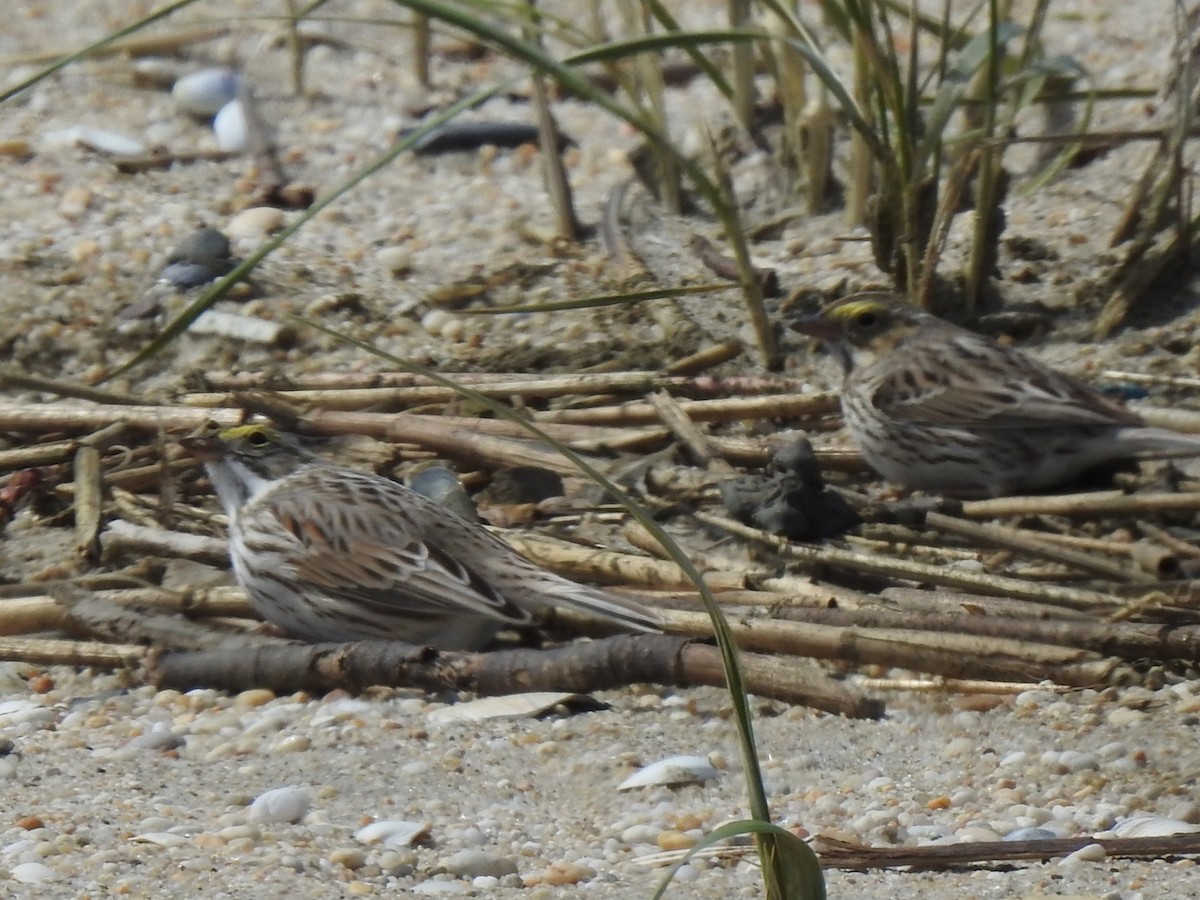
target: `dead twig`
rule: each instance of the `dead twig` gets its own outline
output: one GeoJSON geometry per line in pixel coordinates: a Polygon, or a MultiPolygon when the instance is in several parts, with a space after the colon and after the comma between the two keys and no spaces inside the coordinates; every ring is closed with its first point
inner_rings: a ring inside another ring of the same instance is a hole
{"type": "MultiPolygon", "coordinates": [[[[583,693],[635,683],[724,686],[724,675],[716,649],[684,639],[657,635],[619,636],[550,650],[511,650],[480,654],[448,653],[392,642],[363,642],[348,644],[276,645],[230,651],[160,652],[147,662],[147,678],[158,687],[184,690],[201,686],[236,692],[254,686],[285,693],[300,690],[323,692],[336,689],[359,691],[374,685],[407,686],[433,691],[456,690],[491,695],[549,689],[583,693]]],[[[824,676],[796,678],[797,666],[783,666],[778,660],[746,654],[742,661],[748,690],[759,696],[813,705],[840,714],[874,718],[882,715],[882,706],[824,676]]]]}

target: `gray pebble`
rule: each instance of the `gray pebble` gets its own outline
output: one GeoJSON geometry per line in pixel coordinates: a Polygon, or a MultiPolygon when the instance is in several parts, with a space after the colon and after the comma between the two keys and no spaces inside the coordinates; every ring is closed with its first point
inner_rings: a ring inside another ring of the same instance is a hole
{"type": "Polygon", "coordinates": [[[467,849],[458,852],[443,860],[441,864],[446,871],[454,875],[465,878],[473,878],[479,876],[493,876],[497,878],[518,872],[516,862],[511,858],[475,849],[467,849]]]}

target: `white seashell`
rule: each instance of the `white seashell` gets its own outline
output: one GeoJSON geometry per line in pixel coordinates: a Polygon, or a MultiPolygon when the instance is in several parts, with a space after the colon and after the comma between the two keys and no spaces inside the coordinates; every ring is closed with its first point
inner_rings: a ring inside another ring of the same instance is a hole
{"type": "Polygon", "coordinates": [[[400,820],[380,820],[364,826],[354,833],[355,839],[365,844],[380,844],[393,849],[410,845],[419,839],[428,836],[430,827],[429,823],[422,823],[400,820]]]}
{"type": "Polygon", "coordinates": [[[679,785],[700,783],[719,777],[720,773],[707,759],[696,756],[677,756],[661,760],[644,767],[627,778],[618,786],[617,790],[628,790],[633,788],[662,785],[679,785]]]}
{"type": "Polygon", "coordinates": [[[9,873],[12,880],[20,883],[35,884],[59,880],[59,874],[49,867],[39,862],[24,862],[13,867],[9,873]]]}
{"type": "Polygon", "coordinates": [[[58,713],[53,709],[33,701],[21,699],[0,702],[0,724],[8,726],[26,724],[37,726],[49,725],[57,719],[58,713]]]}
{"type": "Polygon", "coordinates": [[[172,96],[178,108],[185,113],[202,117],[211,117],[237,97],[240,81],[239,75],[230,69],[214,68],[192,73],[177,80],[172,89],[172,96]]]}
{"type": "Polygon", "coordinates": [[[1138,814],[1124,819],[1114,825],[1107,833],[1122,838],[1149,837],[1161,837],[1175,834],[1200,832],[1200,825],[1189,823],[1179,820],[1152,814],[1138,814]]]}
{"type": "Polygon", "coordinates": [[[494,718],[539,716],[562,703],[587,710],[603,708],[603,704],[586,695],[561,692],[528,692],[529,693],[484,698],[438,709],[429,714],[429,721],[438,724],[457,722],[475,722],[494,718]]]}
{"type": "Polygon", "coordinates": [[[221,151],[232,152],[240,152],[246,150],[248,143],[248,136],[249,130],[246,115],[241,103],[235,99],[221,107],[214,119],[212,125],[218,147],[221,151]]]}
{"type": "Polygon", "coordinates": [[[310,804],[310,796],[307,790],[293,785],[269,790],[260,795],[254,800],[249,809],[249,821],[255,824],[297,823],[308,811],[310,804]]]}
{"type": "Polygon", "coordinates": [[[41,137],[44,145],[50,147],[70,147],[79,146],[113,156],[136,156],[145,155],[148,151],[147,146],[141,141],[127,135],[112,131],[84,125],[76,125],[48,132],[41,137]]]}

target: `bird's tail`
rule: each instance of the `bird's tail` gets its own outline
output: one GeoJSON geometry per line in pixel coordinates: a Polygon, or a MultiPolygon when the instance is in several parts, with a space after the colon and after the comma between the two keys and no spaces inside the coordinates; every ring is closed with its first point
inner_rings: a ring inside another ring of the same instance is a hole
{"type": "Polygon", "coordinates": [[[1144,457],[1175,457],[1200,456],[1200,435],[1188,434],[1167,429],[1149,426],[1122,428],[1117,435],[1118,442],[1144,457]]]}
{"type": "Polygon", "coordinates": [[[643,632],[661,632],[662,621],[655,613],[635,600],[619,596],[597,588],[562,579],[548,594],[552,595],[558,606],[618,623],[632,630],[643,632]]]}

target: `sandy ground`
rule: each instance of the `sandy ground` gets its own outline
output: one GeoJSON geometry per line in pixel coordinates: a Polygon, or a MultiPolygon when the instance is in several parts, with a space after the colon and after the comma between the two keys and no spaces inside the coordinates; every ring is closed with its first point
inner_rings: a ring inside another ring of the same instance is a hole
{"type": "MultiPolygon", "coordinates": [[[[425,895],[648,897],[661,871],[642,862],[650,852],[680,846],[745,811],[736,738],[720,692],[641,689],[605,692],[606,711],[437,725],[430,714],[458,698],[385,690],[359,698],[155,692],[121,676],[5,663],[0,675],[0,777],[0,879],[8,896],[364,897],[407,889],[425,895]],[[615,785],[641,765],[681,753],[711,757],[722,776],[701,784],[618,793],[615,785]],[[372,820],[408,820],[426,827],[415,848],[374,843],[356,832],[372,820]],[[289,813],[256,813],[250,802],[270,789],[291,787],[289,813]]],[[[449,283],[491,277],[490,302],[547,301],[610,291],[614,277],[595,243],[563,256],[527,237],[551,225],[535,154],[521,151],[402,158],[312,222],[255,274],[256,296],[220,308],[276,322],[298,312],[394,353],[446,369],[570,371],[608,361],[621,368],[655,368],[706,344],[751,334],[736,298],[685,300],[649,312],[616,311],[479,320],[436,309],[429,293],[449,283]]],[[[883,844],[992,839],[1032,826],[1063,836],[1091,835],[1140,812],[1200,823],[1195,791],[1200,683],[1173,678],[1170,686],[975,698],[936,693],[888,693],[888,718],[865,723],[759,702],[756,728],[774,816],[794,829],[883,844]]],[[[135,84],[129,59],[106,58],[70,67],[2,107],[0,139],[28,143],[28,153],[0,156],[5,225],[0,234],[0,355],[30,374],[81,380],[129,358],[165,319],[121,319],[136,304],[178,313],[189,299],[155,283],[172,248],[200,225],[234,231],[234,252],[244,256],[264,239],[254,222],[233,226],[248,183],[245,161],[205,162],[130,176],[64,137],[66,128],[88,125],[180,151],[215,146],[208,126],[179,114],[168,93],[135,84]]],[[[190,12],[227,30],[154,65],[177,75],[215,64],[239,64],[251,78],[293,179],[324,191],[383,150],[417,111],[503,73],[496,61],[438,61],[433,90],[418,87],[405,60],[406,33],[377,25],[326,22],[306,64],[308,96],[290,94],[283,45],[270,23],[229,17],[278,12],[275,3],[211,3],[190,12]]],[[[1040,303],[1060,311],[1053,340],[1035,351],[1080,373],[1116,364],[1148,372],[1195,372],[1195,286],[1185,286],[1105,348],[1087,342],[1108,235],[1147,150],[1129,145],[1009,205],[1009,233],[1052,251],[1040,259],[1005,249],[1000,289],[1011,305],[1040,303]]],[[[1084,855],[1077,859],[940,872],[828,873],[831,897],[1038,897],[1152,898],[1200,896],[1200,875],[1190,860],[1143,862],[1084,855]]],[[[1172,44],[1170,4],[1055,3],[1046,39],[1052,53],[1074,56],[1104,88],[1158,85],[1172,44]]],[[[204,372],[374,371],[378,362],[328,337],[306,330],[278,347],[196,333],[111,387],[149,397],[174,397],[204,372]]],[[[834,214],[798,217],[753,250],[788,285],[827,293],[882,284],[866,245],[834,214]]],[[[151,7],[113,1],[19,5],[0,31],[0,59],[82,45],[151,7]]],[[[611,189],[625,177],[633,137],[586,105],[566,100],[556,111],[578,146],[567,153],[580,216],[594,224],[611,189]]],[[[26,510],[7,528],[0,548],[9,581],[78,571],[68,529],[26,510]]],[[[719,238],[713,222],[673,220],[640,203],[634,242],[661,284],[710,279],[686,246],[692,231],[719,238]]],[[[757,872],[737,859],[689,865],[675,896],[759,897],[757,872]]],[[[751,221],[767,219],[787,204],[752,157],[734,170],[751,221]]],[[[702,83],[669,95],[681,142],[701,146],[696,116],[723,107],[702,83]]],[[[1143,98],[1102,104],[1095,128],[1146,128],[1153,102],[1143,98]]],[[[502,98],[485,107],[486,117],[528,122],[527,104],[502,98]]],[[[364,18],[396,16],[390,4],[361,2],[340,9],[364,18]]],[[[790,362],[825,388],[833,375],[820,359],[790,362]]],[[[34,71],[33,63],[6,67],[9,85],[34,71]]],[[[735,370],[756,370],[748,355],[735,370]]]]}

